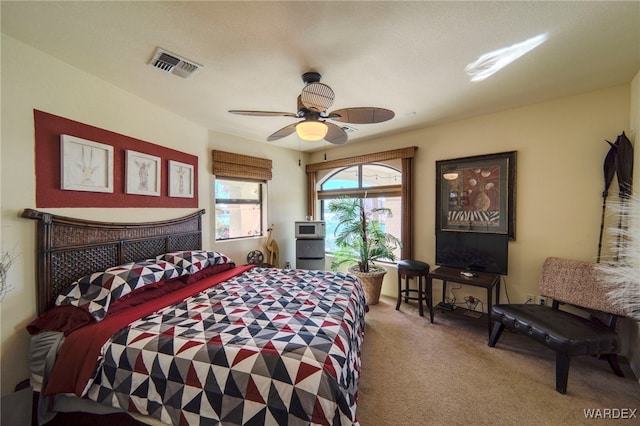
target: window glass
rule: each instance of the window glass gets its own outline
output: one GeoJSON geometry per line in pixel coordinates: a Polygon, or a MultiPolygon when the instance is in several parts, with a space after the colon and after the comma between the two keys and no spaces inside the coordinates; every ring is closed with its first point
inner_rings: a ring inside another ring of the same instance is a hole
{"type": "MultiPolygon", "coordinates": [[[[334,214],[329,211],[328,207],[332,199],[337,198],[341,195],[336,192],[335,197],[331,195],[331,190],[348,189],[362,190],[356,191],[354,196],[365,197],[365,208],[368,210],[372,208],[390,208],[393,217],[388,217],[383,214],[374,215],[373,219],[379,221],[383,230],[399,238],[401,237],[401,196],[365,195],[367,191],[377,186],[400,186],[402,181],[400,171],[389,166],[376,164],[366,164],[361,166],[352,166],[335,172],[329,175],[320,185],[324,193],[321,202],[321,217],[326,223],[325,251],[330,253],[336,250],[334,233],[337,225],[334,214]],[[362,182],[358,181],[358,176],[362,176],[362,182]]],[[[401,255],[401,249],[397,248],[395,253],[398,260],[401,255]]]]}
{"type": "Polygon", "coordinates": [[[321,188],[323,190],[327,190],[350,189],[359,187],[358,178],[359,166],[353,166],[338,171],[332,175],[322,183],[321,188]]]}
{"type": "MultiPolygon", "coordinates": [[[[393,216],[389,218],[383,214],[374,214],[371,218],[380,222],[382,230],[399,238],[401,235],[401,217],[400,213],[401,207],[401,197],[379,197],[375,198],[365,198],[365,209],[369,210],[372,208],[387,208],[391,209],[393,216]]],[[[325,251],[331,253],[337,249],[335,242],[335,230],[338,222],[334,219],[334,213],[329,212],[328,206],[332,199],[327,199],[322,201],[322,209],[323,219],[326,223],[325,251]]],[[[395,249],[396,258],[399,259],[401,254],[400,248],[395,249]]]]}
{"type": "Polygon", "coordinates": [[[388,186],[389,185],[400,185],[402,182],[402,177],[400,171],[387,166],[372,164],[366,164],[362,166],[362,187],[388,186]]]}
{"type": "Polygon", "coordinates": [[[263,184],[259,182],[235,180],[216,179],[214,192],[215,202],[215,239],[218,240],[262,236],[262,210],[263,206],[262,193],[263,184]]]}

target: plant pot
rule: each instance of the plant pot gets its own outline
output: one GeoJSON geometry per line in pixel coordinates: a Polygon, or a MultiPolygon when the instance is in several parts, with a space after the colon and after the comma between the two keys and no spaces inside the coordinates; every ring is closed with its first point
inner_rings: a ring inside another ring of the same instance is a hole
{"type": "Polygon", "coordinates": [[[366,301],[368,305],[373,305],[378,304],[384,276],[387,272],[384,268],[370,268],[370,272],[365,273],[361,272],[358,265],[353,265],[348,268],[348,272],[356,276],[361,280],[365,294],[366,301]]]}

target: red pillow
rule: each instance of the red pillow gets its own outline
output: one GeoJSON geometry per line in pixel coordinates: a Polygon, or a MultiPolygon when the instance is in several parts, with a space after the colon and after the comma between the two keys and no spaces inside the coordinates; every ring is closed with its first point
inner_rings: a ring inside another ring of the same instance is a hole
{"type": "Polygon", "coordinates": [[[206,267],[195,273],[190,275],[184,275],[179,278],[186,284],[190,284],[200,280],[206,277],[211,276],[216,274],[230,269],[236,266],[232,263],[221,264],[213,265],[206,267]]]}
{"type": "Polygon", "coordinates": [[[46,311],[35,319],[26,327],[28,332],[32,335],[37,334],[42,331],[61,331],[66,335],[79,328],[97,322],[94,318],[87,310],[71,305],[63,305],[59,306],[54,306],[46,311]]]}
{"type": "Polygon", "coordinates": [[[135,290],[114,302],[110,307],[107,315],[121,311],[131,307],[136,306],[186,286],[186,284],[179,278],[174,278],[162,281],[135,290]]]}
{"type": "Polygon", "coordinates": [[[233,268],[235,264],[220,264],[207,267],[191,275],[184,275],[180,277],[159,282],[152,285],[143,287],[135,290],[124,297],[119,299],[111,305],[108,314],[112,314],[146,302],[184,287],[201,279],[233,268]]]}

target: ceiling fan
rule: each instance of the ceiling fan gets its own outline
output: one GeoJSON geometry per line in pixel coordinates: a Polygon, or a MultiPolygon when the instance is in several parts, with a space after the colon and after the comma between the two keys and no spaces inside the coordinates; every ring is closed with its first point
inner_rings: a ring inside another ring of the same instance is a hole
{"type": "Polygon", "coordinates": [[[286,126],[278,130],[267,138],[268,141],[275,141],[296,132],[301,139],[308,141],[317,141],[323,139],[334,144],[345,144],[349,137],[343,128],[326,120],[357,124],[379,123],[392,119],[395,115],[393,111],[387,109],[375,107],[363,107],[347,108],[326,112],[333,103],[334,99],[334,92],[328,85],[320,83],[321,75],[316,72],[307,72],[302,75],[302,79],[305,85],[297,99],[297,113],[269,111],[229,110],[230,113],[242,115],[259,116],[283,116],[304,119],[286,126]]]}

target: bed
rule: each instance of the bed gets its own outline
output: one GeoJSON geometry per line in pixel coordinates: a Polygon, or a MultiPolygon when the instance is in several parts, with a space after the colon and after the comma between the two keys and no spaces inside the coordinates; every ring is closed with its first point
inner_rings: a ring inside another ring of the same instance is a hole
{"type": "Polygon", "coordinates": [[[251,265],[238,265],[222,253],[202,249],[202,210],[179,219],[148,223],[107,223],[69,218],[27,209],[22,217],[38,220],[37,302],[39,316],[28,327],[33,342],[29,353],[33,388],[40,393],[38,420],[43,424],[59,411],[84,411],[102,414],[127,412],[146,423],[246,425],[280,424],[299,425],[357,424],[356,407],[364,327],[365,299],[360,282],[351,275],[337,272],[255,267],[251,265]]]}

